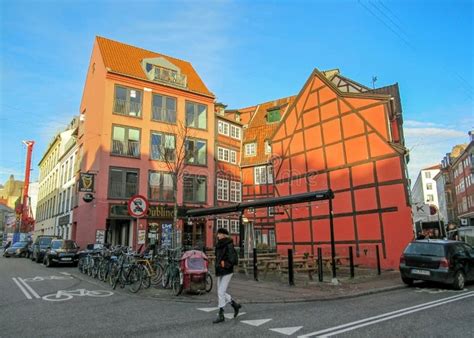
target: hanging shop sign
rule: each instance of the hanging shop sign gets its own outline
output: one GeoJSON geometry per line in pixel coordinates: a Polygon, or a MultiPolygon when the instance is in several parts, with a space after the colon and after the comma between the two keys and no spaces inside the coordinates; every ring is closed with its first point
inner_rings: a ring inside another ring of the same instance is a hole
{"type": "Polygon", "coordinates": [[[86,193],[85,195],[84,193],[83,200],[84,202],[89,203],[94,200],[94,197],[92,193],[86,193]]]}
{"type": "Polygon", "coordinates": [[[94,185],[95,175],[93,174],[86,173],[82,173],[80,174],[79,185],[79,192],[88,192],[90,193],[94,191],[94,185]]]}

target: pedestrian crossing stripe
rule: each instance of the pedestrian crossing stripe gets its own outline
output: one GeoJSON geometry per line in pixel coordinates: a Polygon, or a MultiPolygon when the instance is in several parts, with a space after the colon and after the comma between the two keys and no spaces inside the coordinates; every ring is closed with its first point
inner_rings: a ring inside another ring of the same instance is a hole
{"type": "Polygon", "coordinates": [[[208,308],[197,308],[198,310],[206,312],[210,312],[215,311],[219,309],[218,307],[212,307],[208,308]]]}
{"type": "MultiPolygon", "coordinates": [[[[225,313],[224,316],[225,318],[230,319],[234,319],[234,314],[232,313],[225,313]]],[[[244,312],[240,312],[237,317],[237,318],[247,313],[244,312]]]]}
{"type": "Polygon", "coordinates": [[[240,322],[248,325],[257,326],[257,327],[262,325],[272,320],[273,319],[261,319],[257,320],[245,320],[240,322]]]}
{"type": "Polygon", "coordinates": [[[272,331],[280,333],[286,335],[291,335],[300,330],[304,326],[299,326],[295,327],[278,328],[274,328],[270,329],[272,331]]]}

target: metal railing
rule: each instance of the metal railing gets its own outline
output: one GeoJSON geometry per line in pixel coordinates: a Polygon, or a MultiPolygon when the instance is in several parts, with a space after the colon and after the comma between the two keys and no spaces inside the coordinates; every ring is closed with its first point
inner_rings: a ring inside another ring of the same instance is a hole
{"type": "Polygon", "coordinates": [[[114,113],[122,115],[126,115],[138,117],[141,116],[142,103],[140,102],[133,102],[121,99],[115,99],[114,104],[114,113]]]}
{"type": "Polygon", "coordinates": [[[177,73],[176,71],[155,67],[154,70],[154,75],[153,79],[156,81],[163,81],[175,84],[181,86],[186,87],[187,83],[187,78],[185,75],[177,73]]]}
{"type": "Polygon", "coordinates": [[[124,156],[137,157],[141,156],[140,155],[140,143],[137,141],[127,141],[113,140],[112,145],[112,154],[124,156]]]}
{"type": "Polygon", "coordinates": [[[155,120],[167,122],[172,123],[176,123],[176,110],[163,108],[157,106],[153,106],[152,109],[152,116],[153,120],[155,120]]]}

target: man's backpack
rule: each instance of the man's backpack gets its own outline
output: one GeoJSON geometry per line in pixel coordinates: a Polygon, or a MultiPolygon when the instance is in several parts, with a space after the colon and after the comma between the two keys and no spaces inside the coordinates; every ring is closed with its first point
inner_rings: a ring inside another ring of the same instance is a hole
{"type": "Polygon", "coordinates": [[[229,259],[229,263],[230,263],[234,266],[238,265],[238,255],[236,251],[234,246],[233,245],[229,245],[228,248],[229,250],[228,255],[229,259]]]}

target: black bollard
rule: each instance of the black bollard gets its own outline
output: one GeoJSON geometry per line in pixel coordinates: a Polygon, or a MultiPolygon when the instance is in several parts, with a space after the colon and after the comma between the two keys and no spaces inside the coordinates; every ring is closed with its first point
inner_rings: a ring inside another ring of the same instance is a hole
{"type": "Polygon", "coordinates": [[[381,275],[381,273],[380,258],[379,247],[380,246],[376,245],[376,251],[377,265],[377,269],[378,275],[381,275]]]}
{"type": "Polygon", "coordinates": [[[258,274],[257,257],[257,250],[255,247],[253,250],[253,270],[254,280],[257,281],[258,281],[258,274]]]}
{"type": "Polygon", "coordinates": [[[292,249],[288,249],[288,268],[289,284],[290,286],[294,286],[294,280],[293,261],[293,251],[292,249]]]}
{"type": "Polygon", "coordinates": [[[354,278],[354,266],[353,249],[351,245],[349,248],[349,253],[350,269],[350,277],[353,278],[354,278]]]}
{"type": "Polygon", "coordinates": [[[320,248],[317,249],[318,253],[318,276],[319,282],[323,282],[323,266],[322,253],[322,249],[320,248]]]}

